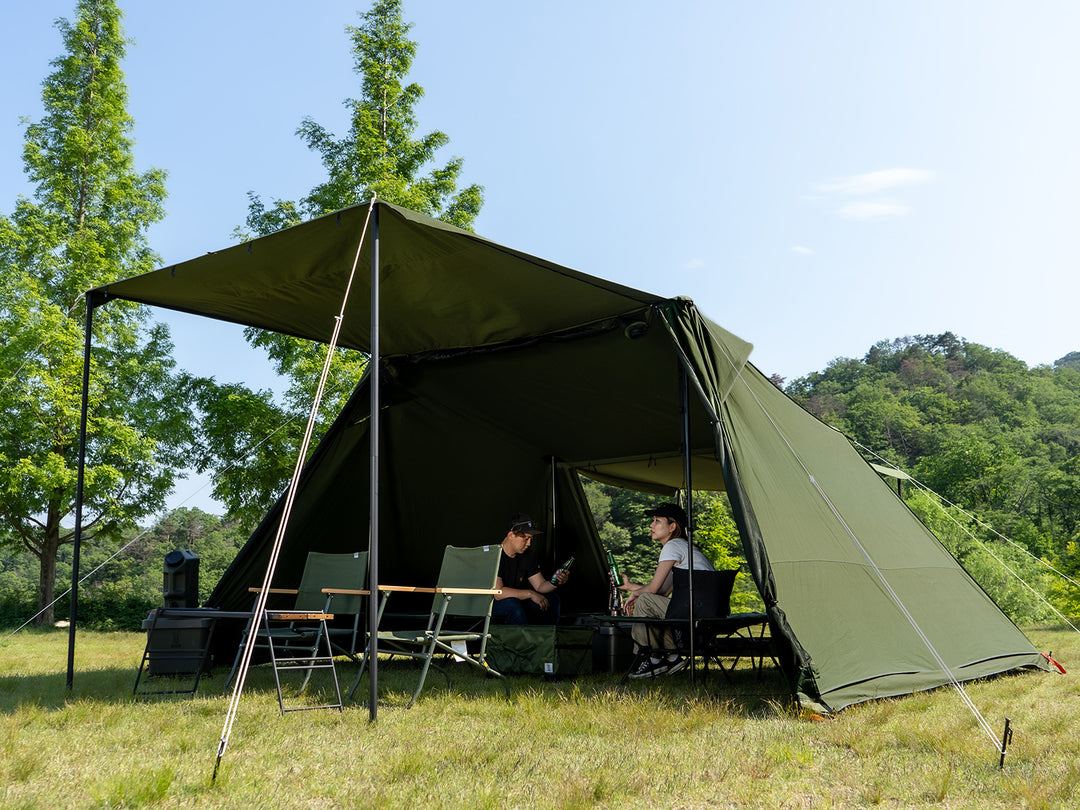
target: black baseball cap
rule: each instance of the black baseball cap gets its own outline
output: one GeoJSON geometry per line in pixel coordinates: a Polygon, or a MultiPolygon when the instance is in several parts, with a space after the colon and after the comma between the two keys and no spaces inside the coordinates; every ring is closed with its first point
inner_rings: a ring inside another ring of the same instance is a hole
{"type": "Polygon", "coordinates": [[[686,512],[679,505],[672,503],[666,503],[645,512],[646,516],[653,517],[662,517],[676,521],[679,525],[685,529],[688,524],[686,512]]]}
{"type": "Polygon", "coordinates": [[[532,519],[528,514],[518,513],[508,520],[508,531],[515,533],[524,533],[533,536],[542,534],[542,531],[536,528],[532,519]]]}

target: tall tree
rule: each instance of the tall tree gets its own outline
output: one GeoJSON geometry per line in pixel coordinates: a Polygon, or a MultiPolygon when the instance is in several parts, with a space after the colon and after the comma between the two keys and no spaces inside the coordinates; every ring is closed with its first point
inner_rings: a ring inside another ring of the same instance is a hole
{"type": "MultiPolygon", "coordinates": [[[[164,171],[153,169],[140,173],[134,169],[132,151],[133,121],[126,111],[127,91],[121,67],[126,45],[119,11],[114,0],[78,0],[73,21],[57,21],[65,49],[43,84],[44,117],[37,123],[25,122],[24,168],[34,187],[32,200],[20,195],[11,216],[0,216],[0,403],[6,418],[0,438],[0,537],[39,559],[39,623],[52,622],[57,550],[72,540],[84,329],[83,293],[94,286],[154,269],[159,260],[147,245],[146,228],[163,217],[164,171]]],[[[147,515],[160,509],[190,445],[187,378],[174,372],[168,329],[148,322],[141,308],[115,302],[95,312],[95,348],[91,377],[84,515],[87,536],[115,537],[147,515]]]]}
{"type": "MultiPolygon", "coordinates": [[[[438,152],[449,143],[449,137],[439,130],[417,137],[415,106],[424,95],[421,85],[406,82],[416,51],[416,43],[407,38],[411,25],[402,19],[402,0],[377,0],[368,12],[360,14],[361,26],[346,26],[361,87],[359,98],[345,100],[351,116],[349,132],[340,138],[309,117],[296,130],[308,147],[319,154],[328,177],[299,201],[276,200],[268,207],[257,194],[250,193],[246,226],[235,233],[241,239],[267,234],[296,223],[369,200],[373,195],[470,230],[483,202],[482,188],[476,184],[457,189],[464,162],[458,156],[432,168],[438,152]]],[[[199,401],[206,414],[206,452],[200,470],[214,469],[215,495],[227,505],[234,516],[251,521],[259,517],[269,504],[266,498],[280,492],[289,475],[326,351],[320,344],[251,329],[246,335],[250,343],[267,351],[278,372],[290,381],[283,405],[275,405],[265,392],[232,391],[232,406],[243,408],[248,417],[241,423],[230,417],[211,388],[199,401]],[[258,435],[273,435],[274,439],[251,452],[249,443],[258,435]],[[258,461],[237,463],[253,453],[258,461]]],[[[323,414],[336,414],[364,371],[367,357],[358,352],[339,351],[334,360],[323,414]]],[[[330,421],[325,415],[315,430],[320,436],[330,421]]]]}

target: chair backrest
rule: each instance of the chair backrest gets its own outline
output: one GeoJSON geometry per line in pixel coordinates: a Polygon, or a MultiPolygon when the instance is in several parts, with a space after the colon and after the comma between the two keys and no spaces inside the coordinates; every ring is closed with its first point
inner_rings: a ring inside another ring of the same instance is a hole
{"type": "MultiPolygon", "coordinates": [[[[730,612],[730,598],[738,570],[711,571],[707,570],[695,570],[693,576],[694,619],[717,618],[726,617],[730,612]]],[[[683,568],[674,568],[672,596],[664,618],[681,619],[688,619],[690,606],[689,571],[683,568]]]]}
{"type": "MultiPolygon", "coordinates": [[[[500,543],[472,548],[446,547],[436,587],[493,589],[497,578],[501,551],[500,543]]],[[[469,616],[485,616],[490,613],[493,597],[489,595],[453,595],[446,615],[469,616]]],[[[440,599],[437,594],[433,610],[441,609],[440,599]]]]}
{"type": "MultiPolygon", "coordinates": [[[[326,608],[327,594],[321,593],[323,588],[363,589],[366,583],[368,566],[368,551],[348,553],[333,553],[309,552],[307,558],[294,609],[306,611],[321,611],[326,608]]],[[[338,594],[332,599],[331,610],[336,614],[358,614],[363,612],[366,597],[338,594]]]]}

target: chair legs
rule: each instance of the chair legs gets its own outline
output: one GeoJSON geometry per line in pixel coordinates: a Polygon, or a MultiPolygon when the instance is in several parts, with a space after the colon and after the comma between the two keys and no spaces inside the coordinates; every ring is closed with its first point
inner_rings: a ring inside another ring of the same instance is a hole
{"type": "MultiPolygon", "coordinates": [[[[250,629],[250,622],[243,634],[230,672],[223,684],[223,692],[228,692],[229,687],[238,671],[250,629]]],[[[309,660],[318,657],[318,650],[321,640],[326,634],[321,628],[316,634],[315,640],[310,649],[309,660]]],[[[307,689],[313,669],[309,668],[300,688],[300,693],[307,689]]],[[[256,646],[267,646],[257,639],[256,646]]],[[[303,660],[298,657],[293,656],[299,660],[303,660]]]]}
{"type": "MultiPolygon", "coordinates": [[[[447,678],[448,688],[450,682],[449,673],[431,662],[435,651],[445,652],[451,655],[455,654],[453,648],[433,638],[426,654],[423,668],[418,685],[406,708],[411,707],[420,694],[424,686],[429,667],[434,666],[442,671],[447,678]]],[[[481,670],[486,674],[499,678],[502,682],[506,695],[510,697],[509,682],[505,676],[488,665],[486,660],[482,662],[469,656],[463,656],[461,660],[481,670]]]]}
{"type": "MultiPolygon", "coordinates": [[[[394,656],[398,655],[422,661],[418,684],[405,708],[411,707],[419,697],[426,683],[426,679],[431,669],[438,670],[446,680],[447,689],[452,685],[449,670],[434,661],[434,656],[442,652],[452,656],[456,654],[452,647],[438,641],[432,640],[419,652],[396,649],[382,649],[381,652],[394,656]]],[[[511,697],[509,683],[505,676],[487,664],[486,660],[482,663],[475,658],[459,656],[459,660],[463,661],[479,669],[489,676],[497,677],[502,681],[507,697],[511,697]]],[[[352,702],[361,682],[366,668],[367,653],[362,660],[360,669],[346,697],[347,701],[352,702]]]]}
{"type": "MultiPolygon", "coordinates": [[[[334,653],[324,619],[319,621],[319,630],[314,648],[306,655],[290,656],[279,656],[274,644],[273,634],[268,631],[268,640],[280,708],[282,715],[287,712],[326,708],[336,708],[342,712],[343,706],[340,687],[334,663],[334,653]],[[306,689],[314,669],[330,669],[337,702],[314,706],[300,706],[286,707],[282,691],[280,672],[305,669],[305,676],[300,690],[301,694],[306,689]],[[326,649],[325,655],[320,654],[319,648],[324,641],[326,649]]],[[[268,615],[267,624],[274,619],[268,615]]]]}

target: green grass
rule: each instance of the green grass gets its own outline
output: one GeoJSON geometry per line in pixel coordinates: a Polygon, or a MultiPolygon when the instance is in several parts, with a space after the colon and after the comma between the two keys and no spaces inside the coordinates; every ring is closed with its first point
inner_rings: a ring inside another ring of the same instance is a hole
{"type": "MultiPolygon", "coordinates": [[[[133,697],[131,688],[146,636],[128,633],[79,633],[74,690],[65,691],[66,633],[23,632],[0,645],[0,808],[219,808],[456,807],[470,808],[713,807],[817,808],[840,807],[1075,807],[1080,802],[1080,697],[1074,674],[1028,673],[969,684],[967,692],[999,734],[1007,715],[1016,731],[1002,771],[993,745],[952,689],[854,706],[822,722],[794,709],[775,673],[759,680],[745,668],[729,684],[712,672],[706,686],[692,687],[688,675],[617,687],[618,676],[590,676],[567,682],[516,677],[509,701],[498,682],[454,666],[452,692],[435,672],[416,706],[404,710],[417,672],[407,661],[380,664],[381,703],[373,726],[364,707],[279,714],[272,676],[263,666],[252,670],[218,779],[210,782],[228,702],[220,695],[222,672],[203,682],[198,697],[133,697]]],[[[1070,631],[1031,630],[1028,635],[1067,667],[1080,665],[1080,638],[1070,631]]],[[[339,667],[346,688],[356,670],[347,661],[339,667]]]]}

